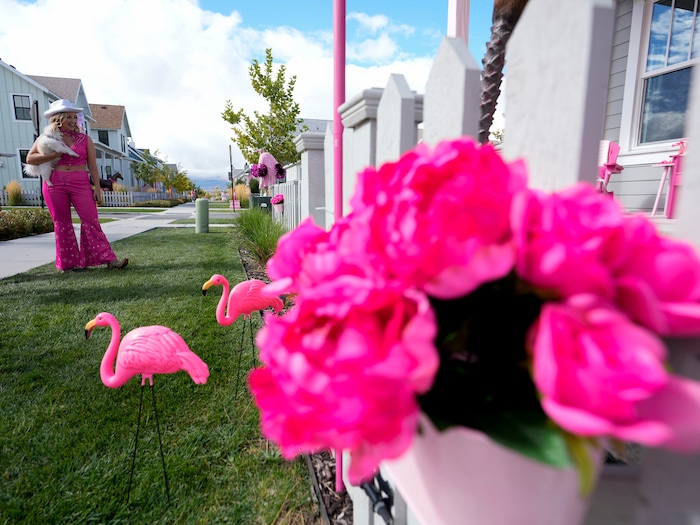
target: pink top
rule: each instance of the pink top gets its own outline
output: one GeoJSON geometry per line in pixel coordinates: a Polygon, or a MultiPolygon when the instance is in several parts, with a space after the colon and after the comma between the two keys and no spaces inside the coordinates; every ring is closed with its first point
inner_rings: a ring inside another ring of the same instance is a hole
{"type": "Polygon", "coordinates": [[[260,155],[258,164],[264,164],[267,168],[267,175],[261,178],[261,186],[265,188],[275,184],[276,180],[276,172],[275,167],[277,162],[273,155],[268,152],[265,152],[260,155]]]}
{"type": "Polygon", "coordinates": [[[80,133],[76,133],[74,136],[74,141],[71,149],[78,154],[77,158],[67,154],[61,156],[56,164],[58,166],[85,166],[87,161],[87,148],[88,144],[87,135],[80,133]]]}

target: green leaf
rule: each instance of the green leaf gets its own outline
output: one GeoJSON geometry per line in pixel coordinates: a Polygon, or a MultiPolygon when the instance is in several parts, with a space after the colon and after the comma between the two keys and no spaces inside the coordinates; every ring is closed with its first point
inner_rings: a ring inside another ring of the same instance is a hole
{"type": "Polygon", "coordinates": [[[542,413],[530,411],[517,413],[502,412],[483,415],[479,420],[479,429],[495,441],[527,457],[554,467],[565,468],[572,466],[572,460],[566,440],[561,430],[556,426],[542,413]]]}

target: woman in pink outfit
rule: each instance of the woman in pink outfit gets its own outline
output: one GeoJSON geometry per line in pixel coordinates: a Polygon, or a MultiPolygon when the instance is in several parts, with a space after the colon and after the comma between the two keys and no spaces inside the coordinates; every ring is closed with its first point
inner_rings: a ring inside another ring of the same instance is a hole
{"type": "Polygon", "coordinates": [[[274,156],[268,152],[263,147],[257,151],[260,153],[258,164],[263,165],[264,164],[267,168],[267,175],[260,179],[260,186],[263,190],[264,194],[268,194],[269,187],[276,183],[276,168],[277,162],[274,156]]]}
{"type": "Polygon", "coordinates": [[[51,162],[56,162],[50,178],[52,186],[42,182],[42,192],[53,220],[56,245],[56,266],[59,270],[67,271],[105,264],[110,268],[121,269],[128,265],[128,259],[118,259],[112,249],[98,221],[97,203],[103,202],[99,181],[94,144],[89,136],[81,132],[78,126],[78,114],[84,110],[73,106],[69,100],[62,99],[53,102],[44,114],[53,129],[60,132],[64,143],[79,155],[75,156],[53,152],[46,154],[39,153],[36,141],[27,155],[27,163],[35,165],[51,162]],[[74,207],[80,219],[80,247],[78,244],[72,222],[71,205],[74,207]]]}

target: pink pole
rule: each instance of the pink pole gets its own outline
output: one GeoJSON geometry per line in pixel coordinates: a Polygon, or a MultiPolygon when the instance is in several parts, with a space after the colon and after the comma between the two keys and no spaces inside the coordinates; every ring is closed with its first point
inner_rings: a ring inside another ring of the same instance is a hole
{"type": "Polygon", "coordinates": [[[334,32],[334,124],[333,128],[334,144],[334,218],[337,222],[343,215],[343,126],[338,109],[345,101],[345,74],[346,58],[345,54],[346,40],[346,0],[334,0],[333,22],[334,32]]]}
{"type": "Polygon", "coordinates": [[[468,45],[469,19],[470,4],[469,0],[448,0],[448,18],[447,37],[459,37],[468,45]]]}
{"type": "MultiPolygon", "coordinates": [[[[334,124],[333,128],[334,144],[334,218],[335,222],[339,221],[343,215],[343,126],[338,109],[345,101],[345,73],[346,59],[345,55],[346,39],[346,0],[334,0],[333,7],[334,55],[334,124]]],[[[345,490],[343,479],[343,461],[342,450],[336,450],[336,493],[345,490]]]]}

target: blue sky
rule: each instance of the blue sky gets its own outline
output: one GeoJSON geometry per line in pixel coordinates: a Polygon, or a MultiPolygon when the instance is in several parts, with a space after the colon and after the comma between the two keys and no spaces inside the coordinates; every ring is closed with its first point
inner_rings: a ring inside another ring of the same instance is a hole
{"type": "MultiPolygon", "coordinates": [[[[382,15],[387,17],[395,24],[415,28],[415,32],[401,39],[402,49],[408,53],[421,54],[425,53],[434,54],[446,29],[448,8],[448,1],[388,0],[346,0],[346,13],[362,13],[372,16],[382,15]]],[[[203,8],[219,13],[228,14],[235,10],[241,15],[245,24],[260,29],[285,25],[304,31],[332,31],[333,15],[333,0],[248,0],[244,1],[210,0],[201,0],[200,4],[203,8]]],[[[493,0],[472,0],[470,7],[470,32],[468,45],[474,56],[480,56],[483,52],[490,35],[491,17],[493,6],[493,0]]],[[[349,17],[346,30],[348,41],[363,34],[355,20],[349,17]]]]}
{"type": "MultiPolygon", "coordinates": [[[[333,119],[333,0],[70,0],[0,0],[0,17],[13,23],[0,23],[0,58],[24,74],[81,79],[90,104],[125,105],[134,146],[159,152],[162,159],[179,165],[194,179],[225,183],[229,166],[230,125],[220,117],[228,99],[236,109],[266,111],[265,101],[251,89],[248,69],[253,59],[264,60],[265,49],[271,47],[275,63],[286,66],[287,76],[296,75],[295,100],[300,104],[302,118],[333,119]],[[57,54],[49,52],[52,42],[75,42],[57,54]]],[[[448,0],[347,0],[346,99],[366,88],[385,86],[391,74],[402,73],[411,89],[422,94],[436,52],[447,31],[448,0]]],[[[469,49],[479,65],[490,33],[492,0],[471,0],[469,49]]],[[[234,167],[241,167],[245,161],[234,144],[233,155],[234,167]]]]}

